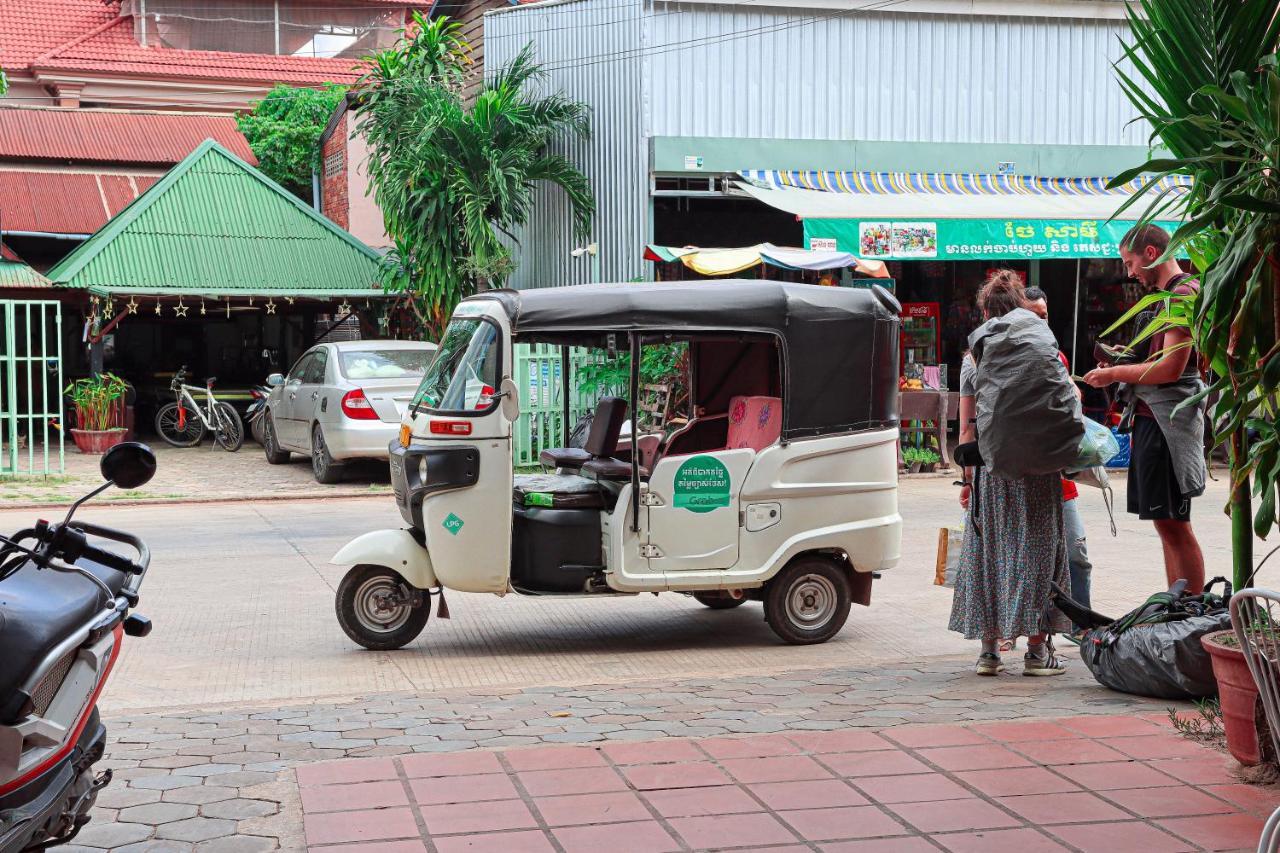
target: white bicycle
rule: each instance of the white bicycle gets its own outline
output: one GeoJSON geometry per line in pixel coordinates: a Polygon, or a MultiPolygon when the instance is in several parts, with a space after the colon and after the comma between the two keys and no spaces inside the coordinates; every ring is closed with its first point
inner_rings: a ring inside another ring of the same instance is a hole
{"type": "Polygon", "coordinates": [[[244,439],[244,427],[239,415],[230,404],[217,401],[213,393],[214,378],[207,379],[205,389],[184,385],[186,370],[185,364],[175,375],[170,387],[175,394],[175,401],[162,406],[156,414],[155,424],[157,432],[163,440],[175,447],[190,447],[198,445],[204,438],[206,431],[213,433],[216,444],[226,451],[234,452],[242,446],[244,439]],[[202,391],[205,397],[204,408],[198,403],[192,393],[202,391]]]}

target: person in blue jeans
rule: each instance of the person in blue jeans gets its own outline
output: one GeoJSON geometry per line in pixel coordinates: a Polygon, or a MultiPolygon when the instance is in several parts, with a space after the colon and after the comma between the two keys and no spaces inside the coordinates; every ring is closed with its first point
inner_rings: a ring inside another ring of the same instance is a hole
{"type": "MultiPolygon", "coordinates": [[[[1064,518],[1070,569],[1071,598],[1087,608],[1091,607],[1091,576],[1092,566],[1087,553],[1087,540],[1083,520],[1078,509],[1078,489],[1074,482],[1063,479],[1064,518]]],[[[1047,322],[1048,316],[1047,297],[1041,288],[1032,286],[1026,289],[1027,307],[1047,322]]],[[[1077,641],[1084,630],[1081,626],[1075,625],[1071,638],[1077,641]]],[[[1070,370],[1066,357],[1060,351],[1059,356],[1070,370]]]]}

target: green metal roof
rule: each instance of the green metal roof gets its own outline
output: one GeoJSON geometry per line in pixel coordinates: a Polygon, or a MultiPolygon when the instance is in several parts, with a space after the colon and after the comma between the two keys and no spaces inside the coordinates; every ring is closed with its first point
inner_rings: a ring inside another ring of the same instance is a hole
{"type": "Polygon", "coordinates": [[[5,258],[0,258],[0,288],[47,288],[51,286],[49,280],[26,264],[19,261],[12,261],[5,258]]]}
{"type": "Polygon", "coordinates": [[[210,296],[382,297],[377,253],[215,142],[208,139],[173,169],[46,274],[55,285],[101,293],[210,296]]]}

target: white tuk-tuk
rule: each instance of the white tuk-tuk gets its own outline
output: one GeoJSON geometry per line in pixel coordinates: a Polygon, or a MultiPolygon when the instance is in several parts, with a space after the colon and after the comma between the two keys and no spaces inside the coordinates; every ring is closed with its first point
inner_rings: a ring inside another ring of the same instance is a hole
{"type": "Polygon", "coordinates": [[[337,616],[348,636],[367,649],[398,649],[418,636],[428,620],[431,596],[450,590],[475,593],[580,596],[680,592],[716,609],[762,600],[766,622],[785,642],[821,643],[842,629],[852,602],[869,605],[872,578],[899,561],[901,526],[897,498],[899,304],[886,290],[743,281],[591,285],[483,293],[459,304],[389,451],[395,497],[408,528],[370,532],[343,546],[332,562],[351,566],[337,592],[337,616]],[[600,398],[584,447],[543,451],[544,474],[513,472],[512,428],[519,415],[521,390],[512,379],[515,344],[542,343],[561,347],[567,385],[570,347],[593,347],[631,356],[628,395],[600,398]],[[690,420],[680,427],[645,436],[639,427],[619,442],[624,421],[637,410],[643,347],[687,344],[690,420]]]}

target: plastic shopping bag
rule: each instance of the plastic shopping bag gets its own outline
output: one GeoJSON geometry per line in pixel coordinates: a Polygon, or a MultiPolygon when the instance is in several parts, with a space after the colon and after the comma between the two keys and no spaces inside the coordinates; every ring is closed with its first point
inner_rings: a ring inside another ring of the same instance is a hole
{"type": "Polygon", "coordinates": [[[956,571],[958,566],[963,545],[964,529],[963,524],[949,527],[939,528],[938,551],[935,569],[935,585],[954,589],[956,571]]]}
{"type": "Polygon", "coordinates": [[[1081,440],[1075,462],[1067,470],[1072,473],[1103,465],[1119,453],[1119,446],[1115,436],[1110,429],[1089,418],[1083,418],[1085,433],[1081,440]]]}

